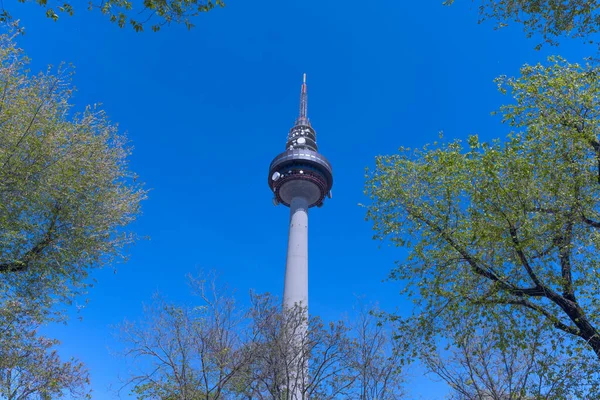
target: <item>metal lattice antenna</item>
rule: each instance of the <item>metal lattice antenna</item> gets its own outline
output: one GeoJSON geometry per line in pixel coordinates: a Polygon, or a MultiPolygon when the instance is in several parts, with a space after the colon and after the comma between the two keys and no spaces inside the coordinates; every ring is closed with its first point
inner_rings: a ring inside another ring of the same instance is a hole
{"type": "Polygon", "coordinates": [[[300,103],[299,116],[296,121],[296,125],[310,125],[307,115],[307,93],[306,76],[306,72],[303,75],[303,83],[301,88],[300,103]]]}

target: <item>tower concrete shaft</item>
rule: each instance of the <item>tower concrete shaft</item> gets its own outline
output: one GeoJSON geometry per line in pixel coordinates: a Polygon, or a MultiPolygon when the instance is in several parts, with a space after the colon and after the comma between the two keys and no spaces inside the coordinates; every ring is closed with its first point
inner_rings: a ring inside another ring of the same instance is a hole
{"type": "Polygon", "coordinates": [[[288,325],[289,331],[284,333],[288,337],[287,341],[288,351],[288,396],[288,400],[303,400],[308,376],[308,361],[305,357],[305,352],[303,348],[308,330],[308,200],[300,195],[292,198],[290,205],[290,219],[283,299],[283,307],[286,318],[289,318],[288,325]]]}
{"type": "Polygon", "coordinates": [[[297,305],[307,309],[308,305],[308,202],[306,198],[302,197],[294,197],[291,202],[290,207],[290,220],[288,244],[284,286],[283,304],[286,308],[291,309],[297,305]]]}

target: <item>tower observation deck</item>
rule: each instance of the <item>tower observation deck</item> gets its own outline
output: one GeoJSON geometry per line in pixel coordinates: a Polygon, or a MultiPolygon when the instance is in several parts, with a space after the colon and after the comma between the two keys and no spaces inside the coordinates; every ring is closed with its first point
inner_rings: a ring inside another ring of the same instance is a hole
{"type": "Polygon", "coordinates": [[[287,135],[286,150],[274,158],[270,165],[268,181],[270,187],[274,194],[273,201],[275,205],[282,204],[289,207],[293,198],[299,196],[306,199],[309,207],[322,207],[325,197],[331,197],[331,189],[333,182],[332,167],[326,158],[318,152],[316,134],[307,116],[307,94],[306,75],[305,73],[301,90],[299,116],[287,135]]]}
{"type": "Polygon", "coordinates": [[[282,204],[290,208],[290,220],[283,302],[285,307],[291,308],[297,305],[308,308],[308,209],[314,206],[321,207],[326,197],[331,198],[331,190],[333,183],[332,167],[326,158],[318,152],[316,133],[312,127],[307,115],[307,95],[306,74],[304,74],[301,90],[299,115],[287,136],[286,150],[274,158],[269,167],[268,183],[274,195],[272,202],[276,205],[282,204]]]}

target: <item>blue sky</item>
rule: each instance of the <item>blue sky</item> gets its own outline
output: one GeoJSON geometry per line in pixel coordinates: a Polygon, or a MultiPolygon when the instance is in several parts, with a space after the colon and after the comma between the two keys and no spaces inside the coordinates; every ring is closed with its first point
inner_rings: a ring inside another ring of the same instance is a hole
{"type": "MultiPolygon", "coordinates": [[[[174,25],[156,33],[121,30],[81,4],[74,17],[62,17],[57,24],[45,18],[43,10],[35,5],[11,4],[10,10],[28,31],[19,41],[32,60],[32,71],[65,61],[76,65],[76,107],[99,102],[132,141],[134,149],[130,165],[151,190],[142,215],[132,228],[140,235],[151,237],[131,248],[129,262],[92,273],[97,282],[89,295],[89,304],[65,326],[49,326],[46,332],[62,340],[61,353],[84,360],[91,372],[95,400],[115,398],[107,387],[118,384],[117,375],[126,372],[121,361],[108,351],[119,347],[109,326],[141,316],[142,305],[158,290],[174,301],[190,301],[185,276],[189,272],[214,269],[245,300],[250,289],[281,295],[285,263],[288,208],[273,206],[267,182],[268,162],[284,148],[286,135],[297,114],[302,73],[308,73],[309,116],[317,133],[320,150],[334,166],[333,198],[321,209],[310,209],[310,312],[333,319],[350,310],[358,294],[388,310],[409,310],[410,302],[398,295],[400,282],[382,282],[403,251],[371,240],[371,228],[359,203],[368,201],[363,194],[365,167],[371,166],[376,155],[394,153],[399,146],[417,147],[438,139],[440,130],[448,140],[477,133],[485,139],[506,135],[508,129],[489,113],[508,100],[498,93],[492,79],[501,74],[516,75],[521,64],[542,61],[550,54],[558,53],[575,62],[593,53],[595,48],[567,40],[559,47],[533,51],[536,41],[526,39],[519,26],[496,31],[492,22],[478,25],[476,4],[466,1],[444,8],[440,1],[336,2],[309,0],[295,2],[227,0],[227,6],[197,18],[192,31],[174,25]]],[[[444,386],[415,375],[407,385],[414,398],[435,399],[444,397],[444,386]]]]}

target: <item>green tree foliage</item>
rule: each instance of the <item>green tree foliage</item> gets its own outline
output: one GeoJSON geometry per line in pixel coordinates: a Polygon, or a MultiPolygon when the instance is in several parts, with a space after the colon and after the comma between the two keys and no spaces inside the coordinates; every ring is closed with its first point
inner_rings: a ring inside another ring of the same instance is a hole
{"type": "Polygon", "coordinates": [[[48,317],[47,311],[57,302],[66,302],[86,287],[89,269],[122,259],[124,246],[134,242],[135,236],[123,229],[139,214],[139,203],[146,196],[127,166],[128,147],[125,140],[98,107],[87,107],[82,113],[74,113],[69,102],[72,94],[69,74],[63,71],[33,75],[27,71],[27,60],[8,35],[1,35],[0,40],[0,305],[18,302],[20,310],[38,322],[48,317]]]}
{"type": "Polygon", "coordinates": [[[499,318],[518,337],[532,326],[543,326],[550,334],[545,345],[567,356],[586,360],[590,378],[597,378],[600,355],[600,297],[596,288],[600,277],[600,143],[597,136],[600,131],[600,68],[593,64],[571,64],[560,58],[551,58],[549,65],[523,66],[519,78],[499,77],[497,83],[502,93],[511,93],[515,102],[500,109],[505,121],[514,131],[505,139],[482,144],[475,135],[470,137],[466,146],[460,141],[413,150],[401,147],[400,154],[377,157],[375,170],[368,173],[366,191],[372,199],[366,216],[374,222],[375,237],[408,249],[410,255],[391,272],[391,278],[407,282],[405,292],[416,301],[416,317],[402,321],[401,326],[429,340],[454,328],[458,321],[470,321],[471,326],[480,326],[499,318]]]}
{"type": "MultiPolygon", "coordinates": [[[[190,30],[193,26],[192,19],[202,13],[207,12],[216,7],[225,7],[224,0],[102,0],[88,2],[86,7],[90,10],[96,10],[107,16],[111,22],[115,23],[122,28],[129,24],[136,32],[143,31],[144,27],[149,26],[152,31],[158,31],[164,26],[172,23],[185,25],[190,30]]],[[[47,17],[57,21],[60,15],[74,15],[77,10],[83,8],[84,4],[67,0],[56,1],[50,0],[18,0],[22,3],[34,3],[43,7],[47,17]]],[[[0,21],[12,20],[12,14],[0,4],[0,21]]]]}
{"type": "MultiPolygon", "coordinates": [[[[528,37],[536,35],[541,35],[546,43],[555,45],[560,35],[574,38],[586,38],[592,42],[591,36],[597,33],[600,29],[600,2],[596,0],[564,0],[560,1],[550,0],[480,0],[479,12],[482,19],[497,20],[499,28],[505,26],[511,22],[522,24],[528,37]]],[[[447,0],[443,3],[447,5],[453,4],[455,0],[447,0]]],[[[536,47],[541,48],[541,44],[536,47]]]]}

